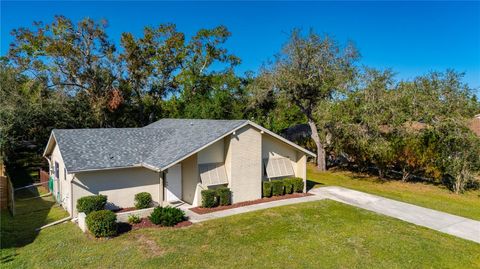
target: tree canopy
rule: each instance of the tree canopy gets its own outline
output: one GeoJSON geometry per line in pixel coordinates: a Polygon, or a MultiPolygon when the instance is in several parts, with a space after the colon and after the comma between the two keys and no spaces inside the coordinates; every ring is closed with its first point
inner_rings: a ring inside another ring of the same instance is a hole
{"type": "MultiPolygon", "coordinates": [[[[463,82],[463,74],[450,70],[419,75],[412,80],[398,81],[393,70],[378,70],[359,65],[360,53],[352,43],[341,44],[330,36],[318,34],[311,30],[305,34],[297,29],[292,30],[289,38],[271,63],[251,72],[240,74],[235,69],[242,61],[224,47],[231,34],[225,26],[199,30],[189,38],[172,24],[145,27],[143,33],[139,37],[125,31],[116,43],[107,34],[107,22],[84,19],[76,23],[63,16],[56,16],[51,24],[37,22],[30,28],[19,28],[11,32],[14,38],[7,55],[2,58],[0,69],[0,137],[1,153],[11,173],[43,166],[41,153],[52,128],[133,127],[140,127],[165,117],[181,118],[250,119],[276,132],[301,124],[307,124],[311,134],[297,141],[318,154],[317,165],[322,170],[334,165],[378,173],[381,177],[441,182],[456,192],[479,185],[478,176],[480,169],[480,139],[468,127],[470,120],[480,112],[480,105],[471,88],[463,82]]],[[[26,183],[18,179],[15,184],[20,185],[26,183]]]]}

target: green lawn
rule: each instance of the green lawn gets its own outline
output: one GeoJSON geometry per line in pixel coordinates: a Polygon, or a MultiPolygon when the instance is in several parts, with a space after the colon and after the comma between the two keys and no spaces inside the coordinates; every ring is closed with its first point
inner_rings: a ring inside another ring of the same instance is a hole
{"type": "MultiPolygon", "coordinates": [[[[111,239],[94,239],[82,233],[79,228],[69,222],[45,229],[30,243],[18,248],[9,250],[10,256],[2,256],[3,268],[79,268],[83,267],[162,268],[480,268],[480,244],[475,243],[444,234],[329,200],[314,202],[276,208],[214,220],[179,229],[147,229],[132,231],[111,239]]],[[[19,219],[15,223],[29,222],[26,218],[19,219]]],[[[51,210],[47,218],[52,214],[51,210]]]]}
{"type": "Polygon", "coordinates": [[[340,186],[382,196],[389,198],[414,204],[465,217],[473,219],[480,220],[480,190],[467,192],[457,195],[452,192],[441,185],[435,185],[423,183],[407,183],[400,181],[388,181],[382,180],[376,177],[344,171],[326,172],[318,172],[313,165],[308,165],[307,177],[311,184],[318,184],[315,186],[326,186],[331,185],[340,186]]]}
{"type": "Polygon", "coordinates": [[[0,244],[1,248],[0,252],[2,261],[8,261],[15,252],[15,248],[24,246],[33,242],[37,235],[35,229],[49,223],[68,216],[68,214],[58,205],[54,201],[52,196],[30,199],[34,196],[47,193],[41,188],[32,192],[28,190],[23,190],[16,193],[16,199],[15,203],[16,213],[15,217],[11,217],[8,211],[2,211],[0,217],[1,233],[0,244]]]}

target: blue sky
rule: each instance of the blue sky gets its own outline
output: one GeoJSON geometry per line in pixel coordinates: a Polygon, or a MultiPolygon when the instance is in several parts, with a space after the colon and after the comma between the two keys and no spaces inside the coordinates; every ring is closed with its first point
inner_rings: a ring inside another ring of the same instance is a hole
{"type": "Polygon", "coordinates": [[[297,27],[305,29],[314,28],[317,32],[331,34],[341,42],[354,41],[362,55],[361,64],[382,69],[391,68],[397,72],[397,79],[407,79],[434,70],[441,71],[450,68],[466,73],[465,81],[480,94],[480,2],[286,2],[106,2],[38,2],[9,2],[1,1],[1,54],[5,55],[12,39],[8,33],[14,28],[30,26],[33,21],[50,22],[55,14],[62,14],[76,21],[86,16],[95,19],[106,18],[109,22],[108,33],[112,41],[118,42],[121,32],[130,32],[139,35],[145,25],[153,26],[168,22],[175,23],[179,30],[191,36],[199,29],[225,25],[233,33],[225,47],[242,59],[242,63],[237,71],[241,73],[249,70],[256,71],[260,65],[277,53],[286,40],[291,29],[297,27]]]}

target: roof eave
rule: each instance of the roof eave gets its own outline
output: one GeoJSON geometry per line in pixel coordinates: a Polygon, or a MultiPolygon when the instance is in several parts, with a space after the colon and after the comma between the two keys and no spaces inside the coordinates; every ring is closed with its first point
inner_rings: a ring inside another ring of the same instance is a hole
{"type": "Polygon", "coordinates": [[[139,163],[141,164],[134,164],[130,166],[115,167],[101,168],[89,169],[85,169],[71,170],[70,173],[71,173],[92,172],[106,170],[124,169],[133,168],[145,168],[156,172],[160,172],[161,170],[158,168],[154,166],[143,163],[139,163]]]}
{"type": "Polygon", "coordinates": [[[270,135],[276,138],[289,145],[294,147],[299,150],[311,156],[312,157],[314,157],[318,156],[314,153],[304,148],[289,140],[284,138],[277,134],[257,124],[251,121],[248,121],[248,125],[249,124],[254,127],[261,130],[270,135]]]}
{"type": "MultiPolygon", "coordinates": [[[[50,148],[51,142],[52,144],[54,140],[56,144],[57,143],[54,134],[53,130],[52,130],[50,135],[46,146],[44,151],[42,155],[44,157],[46,157],[49,152],[51,151],[50,148]]],[[[53,151],[53,146],[52,149],[53,151]]]]}

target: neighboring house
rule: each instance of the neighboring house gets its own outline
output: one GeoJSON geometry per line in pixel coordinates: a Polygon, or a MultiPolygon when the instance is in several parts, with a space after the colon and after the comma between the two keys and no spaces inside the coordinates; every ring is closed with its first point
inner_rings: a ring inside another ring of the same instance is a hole
{"type": "Polygon", "coordinates": [[[163,119],[142,128],[68,129],[53,129],[44,153],[50,164],[50,173],[54,178],[54,192],[58,200],[71,215],[76,216],[76,201],[81,197],[94,194],[104,194],[108,196],[108,207],[112,209],[134,207],[134,194],[141,192],[150,192],[155,203],[162,204],[186,203],[196,206],[201,205],[201,190],[221,186],[228,186],[232,191],[233,203],[262,198],[262,180],[268,180],[291,176],[306,178],[306,166],[307,156],[315,156],[315,154],[250,121],[244,120],[204,120],[182,119],[163,119]]]}
{"type": "Polygon", "coordinates": [[[469,128],[478,136],[480,136],[480,114],[478,115],[477,115],[471,120],[469,128]]]}

